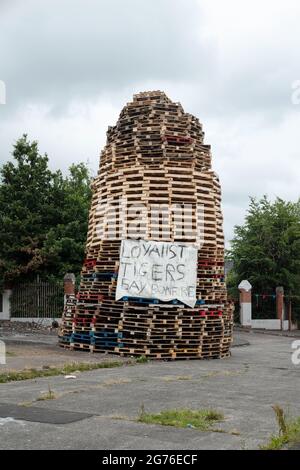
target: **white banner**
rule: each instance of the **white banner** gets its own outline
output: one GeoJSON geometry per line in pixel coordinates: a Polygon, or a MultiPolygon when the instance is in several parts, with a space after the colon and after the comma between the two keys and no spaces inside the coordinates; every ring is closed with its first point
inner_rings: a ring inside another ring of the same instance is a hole
{"type": "Polygon", "coordinates": [[[197,259],[197,248],[193,245],[182,243],[135,240],[122,240],[120,252],[120,263],[117,282],[116,301],[125,296],[168,301],[176,299],[191,307],[195,307],[196,299],[197,259]]]}

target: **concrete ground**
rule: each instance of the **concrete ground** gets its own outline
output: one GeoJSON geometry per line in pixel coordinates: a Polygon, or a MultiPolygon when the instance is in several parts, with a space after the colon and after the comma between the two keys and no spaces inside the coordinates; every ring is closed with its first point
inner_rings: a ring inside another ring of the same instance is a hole
{"type": "Polygon", "coordinates": [[[59,347],[57,344],[57,336],[53,336],[41,338],[32,336],[30,339],[4,339],[6,346],[7,357],[5,365],[0,365],[0,372],[11,371],[21,371],[25,369],[38,369],[62,366],[65,364],[82,363],[98,363],[114,360],[126,361],[126,359],[111,355],[97,354],[91,354],[87,352],[73,351],[59,347]]]}
{"type": "MultiPolygon", "coordinates": [[[[0,340],[5,341],[7,356],[5,365],[0,365],[0,373],[6,371],[20,371],[25,369],[63,366],[64,364],[77,363],[96,363],[114,360],[127,362],[127,359],[111,354],[92,354],[83,351],[81,352],[64,349],[57,346],[57,332],[49,332],[42,334],[38,332],[28,332],[25,334],[19,334],[0,335],[0,340]]],[[[233,347],[240,346],[248,344],[248,341],[237,335],[234,339],[233,347]]]]}
{"type": "MultiPolygon", "coordinates": [[[[292,338],[239,332],[235,335],[239,342],[250,341],[249,345],[233,348],[231,358],[223,360],[199,361],[155,362],[111,369],[100,369],[90,372],[76,373],[77,379],[67,379],[63,376],[0,384],[0,404],[26,405],[26,409],[38,412],[38,407],[48,416],[55,411],[73,411],[91,414],[93,416],[68,424],[52,424],[18,420],[8,417],[0,417],[0,449],[186,449],[254,449],[267,441],[271,433],[276,432],[276,424],[272,404],[279,404],[293,416],[300,416],[299,390],[300,386],[300,367],[291,362],[292,338]],[[182,429],[138,423],[136,419],[142,406],[146,412],[156,412],[171,408],[214,408],[225,414],[225,422],[214,426],[221,432],[202,432],[189,428],[182,429]],[[35,401],[50,388],[56,397],[51,400],[35,401]]],[[[69,353],[59,349],[59,354],[67,355],[65,362],[69,362],[69,353]]],[[[85,356],[79,352],[70,354],[85,356]]]]}

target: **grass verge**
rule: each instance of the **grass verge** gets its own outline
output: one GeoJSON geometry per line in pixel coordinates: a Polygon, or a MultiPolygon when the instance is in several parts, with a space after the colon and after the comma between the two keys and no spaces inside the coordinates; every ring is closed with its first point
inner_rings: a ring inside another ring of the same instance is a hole
{"type": "Polygon", "coordinates": [[[213,430],[212,425],[224,420],[224,415],[221,413],[211,409],[189,410],[191,409],[172,409],[163,411],[157,414],[147,414],[143,408],[137,421],[148,424],[156,424],[181,428],[191,427],[203,431],[213,430]]]}
{"type": "Polygon", "coordinates": [[[48,377],[62,375],[66,375],[75,372],[79,371],[80,372],[89,371],[97,369],[102,369],[120,367],[124,365],[124,362],[118,361],[109,361],[101,363],[77,363],[67,364],[63,366],[59,367],[52,367],[45,369],[26,369],[22,371],[12,371],[4,372],[0,373],[0,384],[15,381],[19,381],[33,379],[43,377],[48,377]]]}

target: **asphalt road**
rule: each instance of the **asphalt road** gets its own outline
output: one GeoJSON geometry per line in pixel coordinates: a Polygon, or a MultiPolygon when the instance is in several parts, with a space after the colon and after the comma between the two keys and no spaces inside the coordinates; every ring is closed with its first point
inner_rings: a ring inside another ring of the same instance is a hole
{"type": "Polygon", "coordinates": [[[2,414],[0,418],[0,449],[193,449],[254,449],[267,441],[271,433],[276,432],[276,424],[272,404],[279,404],[293,416],[300,416],[299,390],[300,386],[300,367],[291,362],[291,338],[238,332],[237,337],[240,341],[249,340],[251,345],[233,348],[231,358],[223,360],[199,361],[155,362],[112,369],[101,369],[76,375],[77,379],[67,379],[62,376],[9,383],[0,385],[0,399],[2,414]],[[142,406],[149,412],[157,412],[170,408],[214,408],[224,413],[225,421],[217,426],[222,432],[202,432],[188,428],[182,429],[137,423],[136,419],[142,406]],[[43,422],[30,421],[5,415],[5,405],[26,405],[26,419],[30,419],[30,412],[43,422]],[[62,424],[49,423],[51,417],[59,415],[56,411],[85,413],[92,416],[82,416],[79,420],[62,424]],[[55,400],[35,401],[50,388],[55,394],[55,400]]]}

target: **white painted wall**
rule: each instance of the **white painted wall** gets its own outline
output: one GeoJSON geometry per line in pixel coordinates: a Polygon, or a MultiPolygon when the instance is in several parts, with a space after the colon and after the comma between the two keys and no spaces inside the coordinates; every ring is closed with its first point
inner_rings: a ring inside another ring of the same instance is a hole
{"type": "Polygon", "coordinates": [[[7,289],[8,290],[4,290],[2,296],[3,294],[3,310],[4,311],[0,312],[0,320],[9,320],[10,318],[10,298],[12,291],[7,289]]]}
{"type": "Polygon", "coordinates": [[[283,330],[288,331],[289,327],[289,322],[288,320],[284,320],[283,323],[283,330]]]}
{"type": "Polygon", "coordinates": [[[1,365],[5,365],[6,363],[6,346],[4,341],[0,340],[0,363],[1,365]]]}
{"type": "Polygon", "coordinates": [[[242,326],[252,326],[251,318],[252,314],[252,304],[250,303],[241,303],[240,306],[240,321],[242,326]]]}
{"type": "MultiPolygon", "coordinates": [[[[254,319],[256,320],[252,320],[251,325],[252,323],[252,328],[260,329],[275,330],[281,330],[281,320],[279,319],[264,319],[260,320],[254,319]]],[[[288,320],[284,320],[286,321],[283,321],[283,330],[288,330],[289,325],[288,324],[288,320]]]]}

